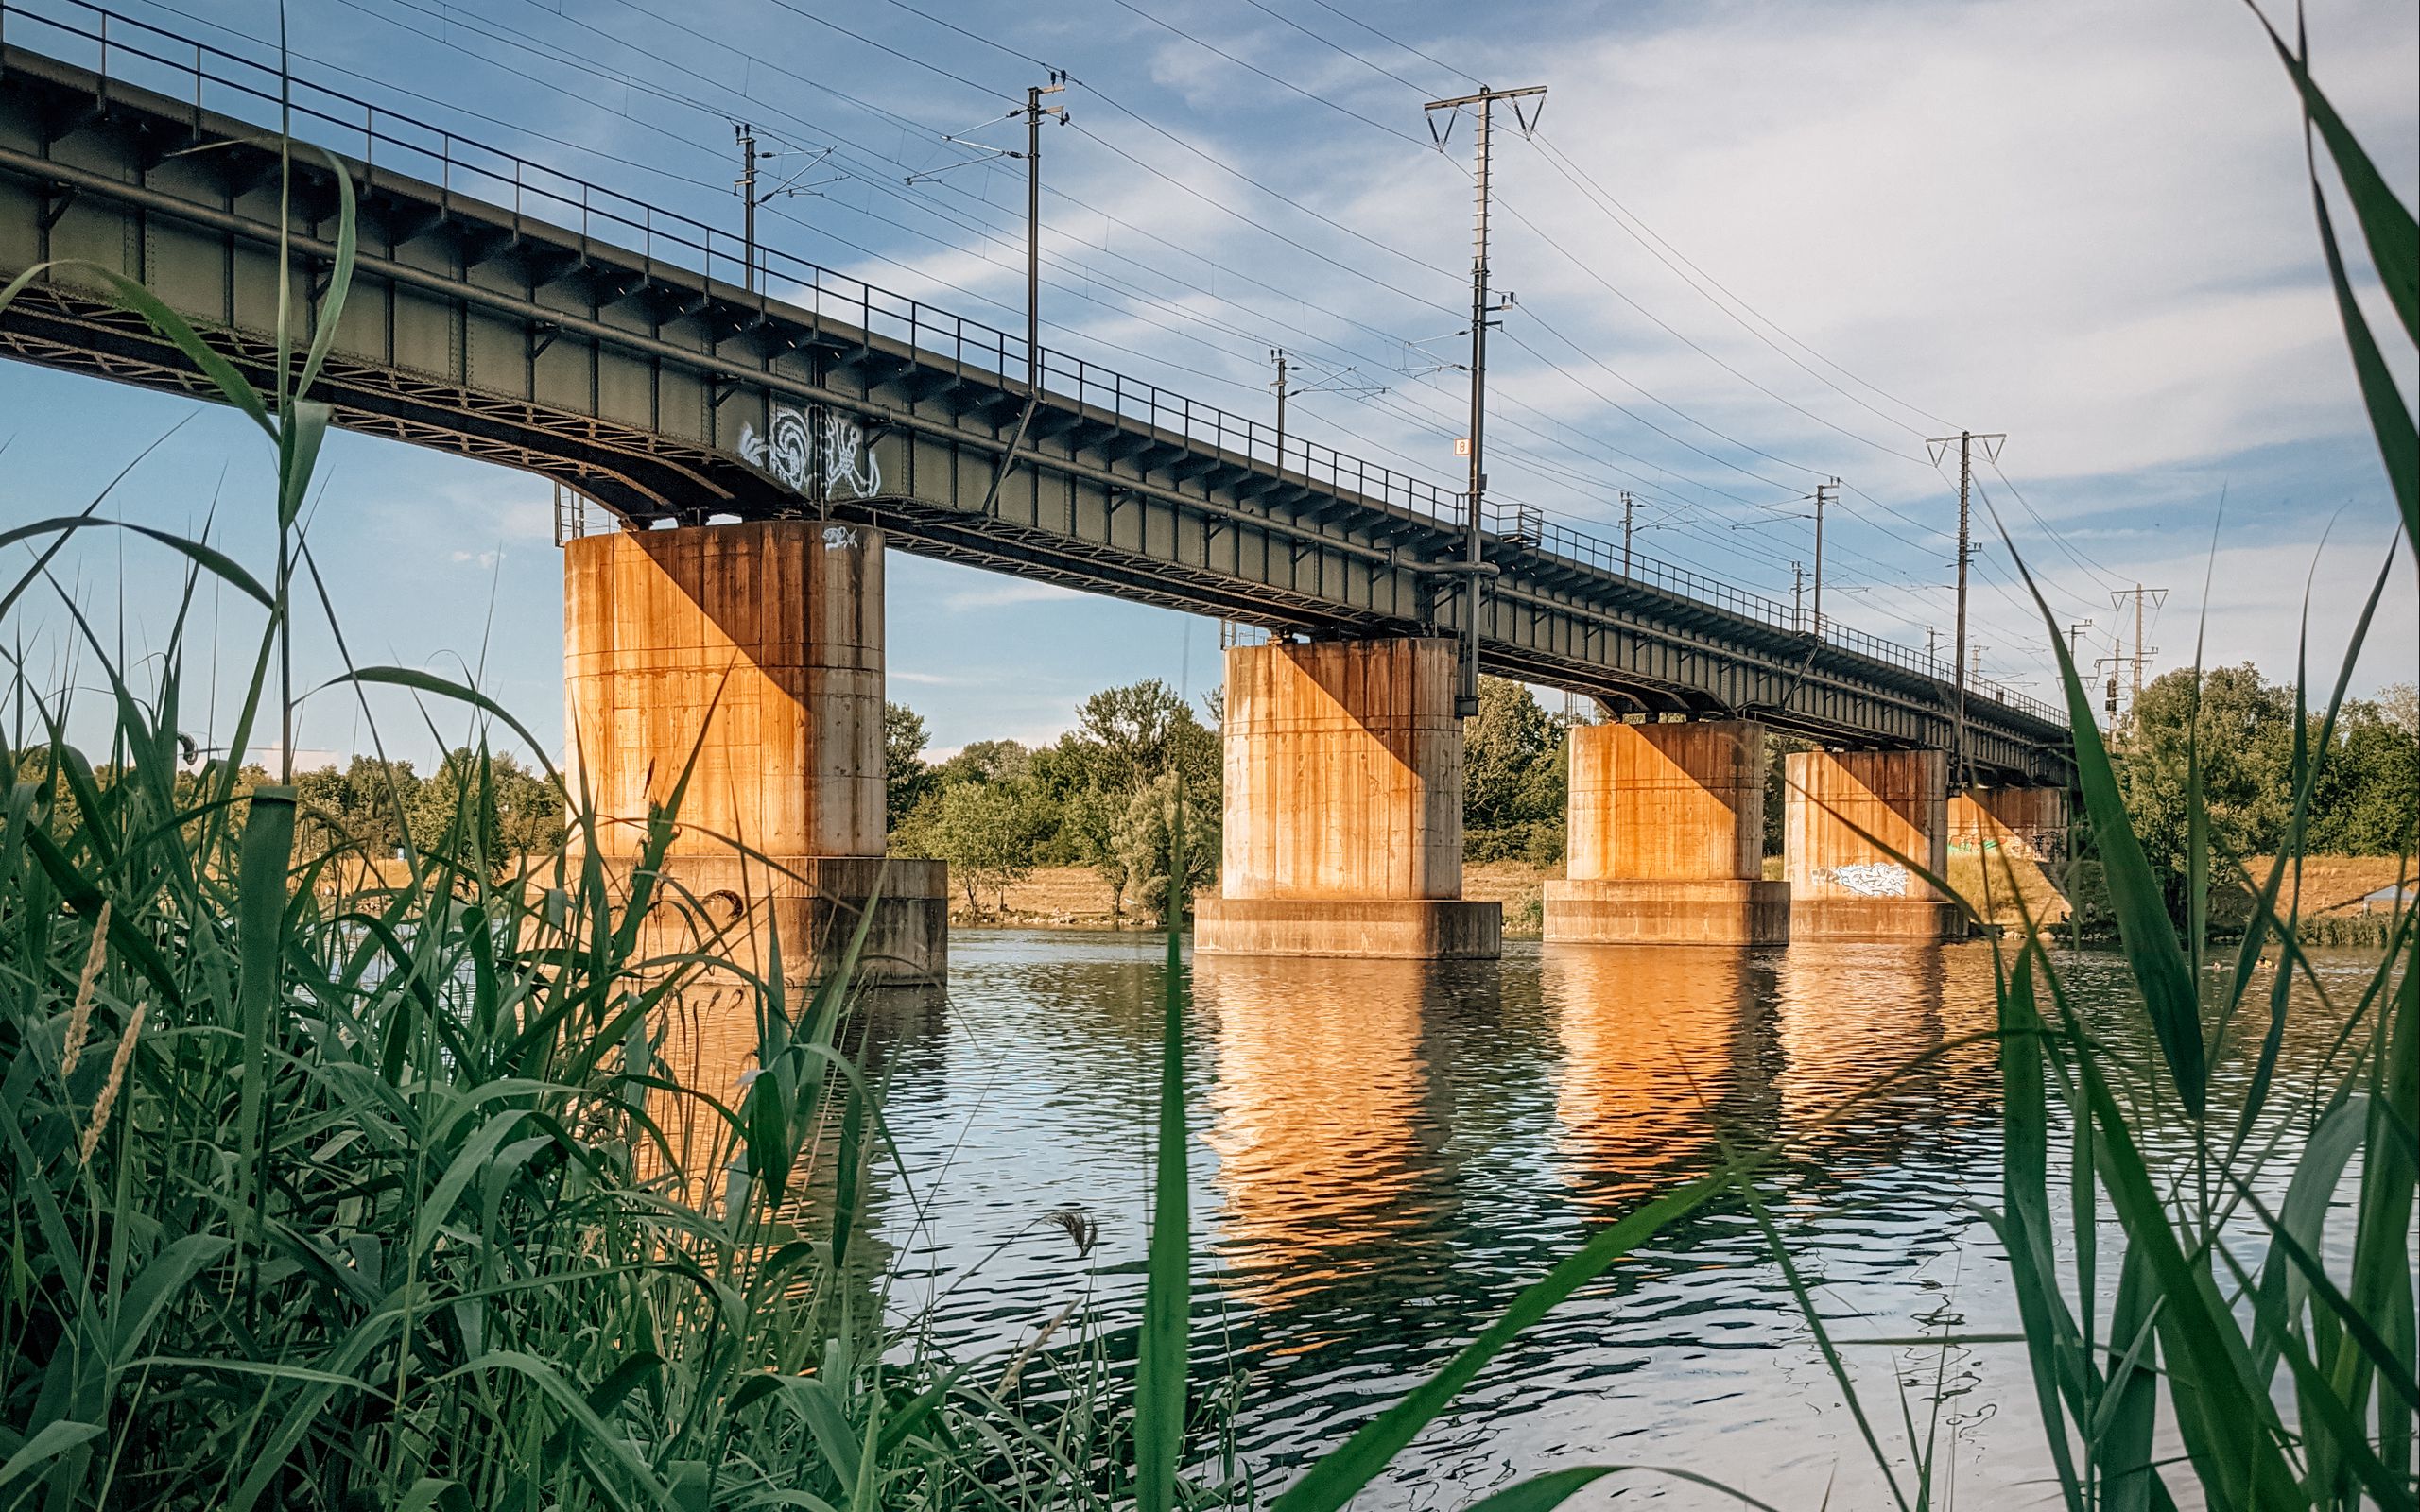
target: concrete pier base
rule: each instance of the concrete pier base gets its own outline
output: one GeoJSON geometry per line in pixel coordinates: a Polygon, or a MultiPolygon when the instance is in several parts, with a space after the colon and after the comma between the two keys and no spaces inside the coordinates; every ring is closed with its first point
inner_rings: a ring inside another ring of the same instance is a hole
{"type": "Polygon", "coordinates": [[[1762,880],[1764,730],[1749,720],[1577,726],[1569,733],[1566,880],[1545,885],[1544,936],[1548,941],[1736,946],[1786,944],[1791,933],[1791,896],[1788,884],[1762,880]]]}
{"type": "Polygon", "coordinates": [[[1501,903],[1456,900],[1351,900],[1226,899],[1202,899],[1196,904],[1197,949],[1211,954],[1248,955],[1343,956],[1426,959],[1497,959],[1503,951],[1501,903]]]}
{"type": "Polygon", "coordinates": [[[1197,901],[1195,948],[1200,954],[1493,959],[1501,952],[1501,905],[1461,899],[1462,724],[1453,713],[1457,647],[1445,639],[1236,645],[1226,652],[1221,896],[1197,901]]]}
{"type": "Polygon", "coordinates": [[[626,875],[643,852],[651,813],[672,806],[675,830],[660,868],[639,945],[644,955],[705,953],[759,974],[772,966],[777,939],[782,976],[802,985],[830,970],[872,899],[874,912],[856,979],[867,983],[939,982],[945,973],[947,883],[941,862],[885,859],[883,542],[878,531],[821,522],[773,521],[587,536],[565,542],[565,685],[571,792],[595,805],[598,848],[609,869],[626,875]]]}
{"type": "Polygon", "coordinates": [[[1544,938],[1553,942],[1669,944],[1733,946],[1787,944],[1792,933],[1792,904],[1787,883],[1719,878],[1700,881],[1601,879],[1579,882],[1548,882],[1544,885],[1544,938]]]}
{"type": "Polygon", "coordinates": [[[1892,852],[1918,861],[1936,877],[1944,873],[1946,857],[1946,757],[1939,750],[1812,751],[1791,754],[1787,761],[1785,875],[1791,891],[1792,940],[1934,943],[1963,934],[1960,910],[1892,852]]]}

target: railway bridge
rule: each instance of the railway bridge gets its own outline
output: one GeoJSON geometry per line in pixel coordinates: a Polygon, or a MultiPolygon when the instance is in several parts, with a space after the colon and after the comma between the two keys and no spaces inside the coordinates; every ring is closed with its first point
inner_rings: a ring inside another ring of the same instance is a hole
{"type": "MultiPolygon", "coordinates": [[[[0,0],[0,277],[62,261],[0,315],[0,353],[40,364],[199,396],[212,389],[178,351],[74,264],[97,264],[145,283],[255,383],[273,376],[282,256],[297,331],[334,318],[333,350],[316,390],[341,426],[540,472],[604,507],[620,527],[566,543],[566,691],[575,760],[608,816],[638,816],[702,739],[681,849],[695,883],[819,931],[866,895],[882,865],[883,558],[893,549],[1265,627],[1270,640],[1229,651],[1222,895],[1201,906],[1202,949],[1489,955],[1500,934],[1494,907],[1461,901],[1460,638],[1475,612],[1487,670],[1589,696],[1609,718],[1573,732],[1571,877],[1547,901],[1549,936],[1774,941],[1789,934],[1939,937],[1950,911],[1871,839],[1936,862],[1953,823],[2047,833],[2070,774],[2067,730],[2057,712],[1918,654],[1515,508],[1483,517],[1479,569],[1468,565],[1461,494],[1046,348],[236,55],[71,0],[0,0]],[[1766,730],[1815,741],[1793,764],[1788,883],[1761,879],[1766,730]],[[327,298],[346,195],[355,203],[356,271],[339,309],[327,298]],[[748,884],[726,841],[735,834],[788,870],[777,884],[748,884]],[[279,122],[312,150],[281,151],[279,122]]],[[[891,862],[884,886],[892,954],[938,970],[943,899],[938,865],[891,862]]]]}

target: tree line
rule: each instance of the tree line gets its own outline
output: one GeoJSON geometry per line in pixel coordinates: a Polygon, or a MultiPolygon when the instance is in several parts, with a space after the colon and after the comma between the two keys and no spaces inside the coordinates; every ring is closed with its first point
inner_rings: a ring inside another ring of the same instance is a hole
{"type": "MultiPolygon", "coordinates": [[[[942,761],[927,761],[928,735],[923,717],[906,705],[888,704],[885,732],[891,851],[944,860],[971,908],[1004,907],[1006,889],[1044,867],[1090,867],[1110,889],[1114,913],[1164,921],[1176,860],[1172,818],[1182,793],[1185,855],[1181,894],[1189,895],[1217,882],[1222,791],[1221,697],[1204,697],[1201,713],[1161,680],[1150,679],[1093,694],[1077,708],[1075,727],[1050,744],[1031,747],[1012,740],[976,741],[942,761]]],[[[1484,679],[1479,714],[1470,723],[1465,750],[1465,842],[1474,859],[1522,858],[1547,865],[1561,856],[1564,817],[1564,726],[1518,681],[1484,679]]]]}
{"type": "Polygon", "coordinates": [[[2229,859],[2272,855],[2288,838],[2292,820],[2294,759],[2298,726],[2307,760],[2319,763],[2300,848],[2304,854],[2411,855],[2420,822],[2420,697],[2410,683],[2389,686],[2376,699],[2348,699],[2330,732],[2324,729],[2324,709],[2298,711],[2294,686],[2270,682],[2250,663],[2196,673],[2190,667],[2164,674],[2147,685],[2109,741],[2119,785],[2146,853],[2176,916],[2182,918],[2187,894],[2191,797],[2198,791],[2215,856],[2214,885],[2226,885],[2229,859]]]}

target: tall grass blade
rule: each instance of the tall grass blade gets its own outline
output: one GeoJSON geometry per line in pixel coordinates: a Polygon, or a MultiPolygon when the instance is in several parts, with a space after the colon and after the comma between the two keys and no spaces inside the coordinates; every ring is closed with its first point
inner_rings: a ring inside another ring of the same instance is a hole
{"type": "Polygon", "coordinates": [[[2011,554],[2050,633],[2068,709],[2078,773],[2093,837],[2102,855],[2105,882],[2126,955],[2178,1094],[2188,1115],[2198,1122],[2205,1110],[2208,1070],[2199,1009],[2199,991],[2169,919],[2159,888],[2127,813],[2095,715],[2055,617],[2027,566],[2011,554]]]}
{"type": "Polygon", "coordinates": [[[2420,342],[2420,222],[2402,203],[2309,73],[2306,60],[2290,48],[2252,0],[2247,0],[2296,88],[2308,118],[2326,146],[2343,182],[2365,237],[2370,257],[2391,303],[2413,342],[2420,342]]]}
{"type": "Polygon", "coordinates": [[[1187,1391],[1190,1284],[1189,1177],[1184,1097],[1183,926],[1186,910],[1184,802],[1181,787],[1170,817],[1172,861],[1166,902],[1167,924],[1162,997],[1162,1045],[1147,1285],[1136,1379],[1136,1503],[1141,1512],[1167,1512],[1172,1505],[1188,1418],[1187,1391]]]}

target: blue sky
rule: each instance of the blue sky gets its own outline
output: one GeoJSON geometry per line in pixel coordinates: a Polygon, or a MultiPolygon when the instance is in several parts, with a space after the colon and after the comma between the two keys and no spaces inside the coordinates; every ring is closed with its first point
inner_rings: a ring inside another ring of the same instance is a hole
{"type": "MultiPolygon", "coordinates": [[[[1914,644],[1949,621],[1954,490],[1922,443],[1962,426],[2011,434],[1984,493],[2095,656],[2110,652],[2111,590],[2139,581],[2171,590],[2150,638],[2168,666],[2189,658],[2208,575],[2207,656],[2290,676],[2307,581],[2316,647],[2328,662],[2390,537],[2386,485],[2362,424],[2315,242],[2290,92],[2250,15],[2221,0],[1732,5],[1375,4],[1374,0],[1069,0],[1050,7],[831,0],[296,0],[288,14],[302,74],[679,211],[736,226],[730,122],[750,118],[802,193],[766,207],[767,243],[1004,327],[1022,323],[1022,180],[1016,168],[945,139],[1009,144],[1003,114],[1047,65],[1068,70],[1071,125],[1046,137],[1046,341],[1241,412],[1267,414],[1270,347],[1284,344],[1326,390],[1292,400],[1288,429],[1440,480],[1453,477],[1461,375],[1448,370],[1468,294],[1468,122],[1437,152],[1421,104],[1485,82],[1551,87],[1536,140],[1500,140],[1495,282],[1519,295],[1492,360],[1493,492],[1608,530],[1634,491],[1648,552],[1783,597],[1810,549],[1803,495],[1830,473],[1848,487],[1827,527],[1827,610],[1914,644]]],[[[323,456],[310,536],[354,659],[471,670],[550,745],[560,742],[560,573],[544,481],[397,444],[345,437],[323,456]]],[[[1201,691],[1216,679],[1216,624],[894,556],[890,607],[892,696],[925,712],[942,748],[994,735],[1047,739],[1091,689],[1151,675],[1201,691]]],[[[267,556],[268,459],[249,427],[204,405],[0,363],[8,518],[78,508],[151,443],[102,512],[182,528],[202,521],[252,561],[267,556]]],[[[2415,21],[2410,4],[2322,0],[2309,12],[2320,75],[2408,200],[2415,197],[2415,21]]],[[[158,645],[179,592],[173,559],[112,540],[62,557],[61,582],[132,648],[158,645]]],[[[1979,565],[1974,630],[1987,673],[2047,692],[2043,635],[1996,540],[1979,565]]],[[[250,54],[276,31],[271,4],[122,1],[123,12],[250,54]]],[[[2357,687],[2414,676],[2412,575],[2402,571],[2357,687]]],[[[13,611],[39,680],[81,676],[57,603],[13,611]]],[[[326,694],[306,706],[298,754],[367,746],[357,710],[326,694]]],[[[377,716],[389,748],[419,756],[463,723],[389,705],[377,716]]],[[[337,665],[323,626],[299,650],[305,686],[337,665]]],[[[249,652],[230,606],[220,672],[232,686],[249,652]]]]}

